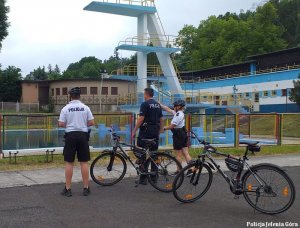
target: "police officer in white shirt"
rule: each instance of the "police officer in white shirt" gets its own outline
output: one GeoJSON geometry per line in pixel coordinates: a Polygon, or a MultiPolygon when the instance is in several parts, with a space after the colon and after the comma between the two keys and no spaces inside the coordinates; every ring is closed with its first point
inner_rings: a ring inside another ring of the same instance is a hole
{"type": "Polygon", "coordinates": [[[83,182],[84,187],[83,191],[83,195],[87,197],[90,193],[89,182],[89,170],[88,161],[90,160],[89,139],[89,127],[94,125],[94,118],[91,112],[89,107],[85,105],[79,100],[80,98],[81,91],[79,87],[75,87],[69,91],[70,99],[71,100],[61,111],[59,119],[59,127],[65,128],[65,144],[63,152],[65,164],[65,176],[66,180],[65,187],[61,194],[68,197],[72,196],[71,187],[72,178],[73,174],[73,166],[75,158],[77,152],[77,158],[80,163],[83,182]]]}
{"type": "MultiPolygon", "coordinates": [[[[185,117],[184,112],[186,104],[187,103],[183,100],[178,100],[173,103],[174,109],[175,110],[173,110],[166,106],[161,104],[162,109],[167,112],[168,112],[174,116],[169,126],[164,127],[164,130],[171,130],[173,134],[173,147],[176,152],[176,158],[181,164],[182,162],[182,156],[183,156],[188,164],[191,160],[191,158],[189,154],[188,145],[188,140],[187,131],[185,127],[185,117]]],[[[189,170],[187,174],[188,175],[192,174],[192,170],[189,170]]]]}

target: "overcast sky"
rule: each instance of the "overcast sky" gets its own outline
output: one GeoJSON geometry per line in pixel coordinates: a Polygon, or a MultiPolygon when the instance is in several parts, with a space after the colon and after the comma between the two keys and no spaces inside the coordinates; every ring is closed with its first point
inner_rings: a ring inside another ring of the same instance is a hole
{"type": "MultiPolygon", "coordinates": [[[[86,11],[81,10],[92,0],[7,0],[7,3],[10,7],[9,20],[11,24],[8,37],[4,40],[2,49],[0,53],[0,64],[2,64],[2,68],[12,65],[20,67],[24,76],[39,66],[47,66],[49,63],[53,65],[58,64],[61,69],[65,70],[69,63],[78,61],[85,56],[95,56],[101,60],[113,55],[114,49],[118,42],[125,39],[136,35],[136,18],[131,18],[86,11]]],[[[191,24],[198,27],[200,21],[211,15],[216,15],[223,14],[229,11],[239,13],[241,9],[246,10],[252,10],[264,0],[156,0],[156,5],[158,10],[167,34],[177,35],[178,31],[186,24],[191,24]]],[[[120,52],[120,57],[126,57],[131,53],[125,52],[120,52]]]]}

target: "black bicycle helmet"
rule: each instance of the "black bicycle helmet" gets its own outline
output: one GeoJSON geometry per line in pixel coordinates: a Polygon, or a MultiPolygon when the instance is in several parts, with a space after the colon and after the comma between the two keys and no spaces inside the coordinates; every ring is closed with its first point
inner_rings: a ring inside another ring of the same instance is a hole
{"type": "Polygon", "coordinates": [[[73,87],[75,88],[71,88],[69,91],[69,94],[72,95],[80,95],[81,93],[81,89],[78,87],[73,87]]]}
{"type": "Polygon", "coordinates": [[[174,102],[173,105],[174,107],[177,106],[185,107],[186,106],[186,102],[183,100],[178,100],[174,102]]]}

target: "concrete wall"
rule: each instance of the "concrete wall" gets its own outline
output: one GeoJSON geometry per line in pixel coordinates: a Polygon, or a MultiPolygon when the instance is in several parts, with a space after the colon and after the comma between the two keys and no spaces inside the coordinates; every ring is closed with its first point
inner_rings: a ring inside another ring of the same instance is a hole
{"type": "Polygon", "coordinates": [[[39,86],[37,82],[32,82],[28,83],[22,83],[22,93],[21,102],[24,103],[39,103],[39,86]]]}
{"type": "Polygon", "coordinates": [[[67,87],[69,91],[70,88],[77,87],[87,87],[87,95],[91,95],[90,92],[90,88],[93,87],[97,87],[98,89],[98,95],[101,95],[101,84],[103,88],[104,87],[108,87],[108,95],[111,95],[111,88],[114,87],[118,87],[118,95],[126,95],[132,93],[136,93],[136,86],[134,82],[123,81],[119,80],[105,80],[105,78],[102,82],[99,80],[88,80],[80,81],[82,80],[66,81],[58,81],[50,82],[50,86],[49,91],[51,95],[52,89],[54,89],[54,94],[56,97],[56,88],[60,88],[60,95],[62,95],[62,89],[67,87]]]}

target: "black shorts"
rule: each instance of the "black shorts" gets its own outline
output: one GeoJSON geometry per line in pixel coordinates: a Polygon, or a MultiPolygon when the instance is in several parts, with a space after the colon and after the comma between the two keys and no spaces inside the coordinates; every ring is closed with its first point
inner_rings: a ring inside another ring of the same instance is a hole
{"type": "Polygon", "coordinates": [[[86,162],[90,160],[90,153],[88,139],[88,134],[85,132],[76,131],[72,132],[66,133],[65,140],[65,145],[63,150],[64,160],[64,161],[69,162],[74,162],[76,153],[77,153],[77,158],[79,162],[86,162]]]}
{"type": "Polygon", "coordinates": [[[176,128],[172,130],[173,134],[173,146],[174,150],[180,150],[188,146],[188,139],[187,132],[185,128],[185,127],[183,128],[176,128]]]}

